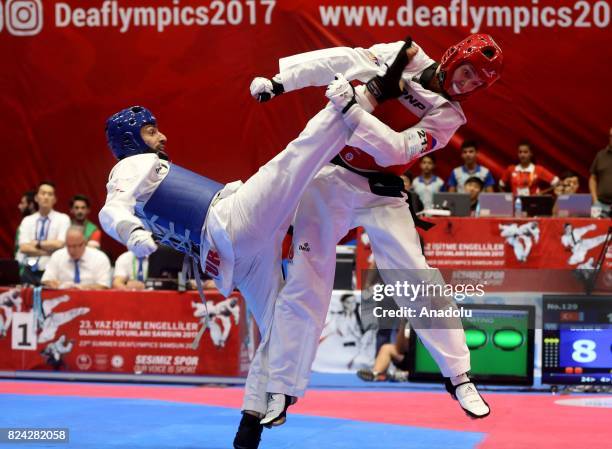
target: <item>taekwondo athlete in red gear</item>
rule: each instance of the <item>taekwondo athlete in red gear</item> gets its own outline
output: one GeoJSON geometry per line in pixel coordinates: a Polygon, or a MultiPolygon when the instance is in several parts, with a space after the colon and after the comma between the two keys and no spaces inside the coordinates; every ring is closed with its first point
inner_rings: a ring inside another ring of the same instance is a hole
{"type": "MultiPolygon", "coordinates": [[[[257,388],[266,385],[269,401],[267,414],[262,423],[272,425],[284,422],[286,410],[295,397],[304,394],[331,296],[335,259],[335,243],[352,227],[363,226],[370,237],[375,259],[386,283],[394,283],[389,271],[396,269],[427,270],[426,282],[443,283],[439,270],[430,269],[424,257],[409,207],[404,198],[376,195],[371,190],[367,174],[372,172],[398,174],[422,155],[444,147],[458,128],[466,122],[459,101],[491,85],[500,77],[503,57],[500,49],[489,35],[473,35],[447,50],[440,66],[413,43],[418,51],[404,71],[405,94],[397,99],[409,121],[413,115],[412,124],[398,133],[370,113],[371,109],[354,105],[344,112],[340,123],[321,123],[321,126],[336,126],[337,132],[343,132],[342,126],[350,128],[349,148],[337,147],[338,157],[317,174],[303,196],[294,221],[294,248],[308,241],[310,252],[295,250],[293,263],[289,265],[288,278],[277,301],[270,339],[264,343],[269,347],[257,353],[247,383],[244,410],[256,403],[257,388]]],[[[256,77],[251,86],[253,97],[266,95],[271,98],[279,92],[286,92],[309,86],[326,84],[336,72],[341,72],[347,80],[367,80],[396,55],[402,42],[391,44],[378,44],[369,49],[335,48],[316,51],[279,60],[280,73],[270,81],[256,77]]],[[[449,382],[446,386],[469,416],[482,417],[489,415],[489,408],[465,373],[470,370],[469,355],[460,323],[445,329],[419,329],[419,335],[449,382]]],[[[396,298],[399,305],[403,307],[405,298],[396,298]]],[[[375,96],[375,87],[369,91],[375,96]]]]}

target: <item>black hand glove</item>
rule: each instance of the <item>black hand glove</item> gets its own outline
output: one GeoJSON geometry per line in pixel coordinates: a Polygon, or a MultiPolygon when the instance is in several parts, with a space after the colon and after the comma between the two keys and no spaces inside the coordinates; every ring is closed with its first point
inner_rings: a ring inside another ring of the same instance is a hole
{"type": "Polygon", "coordinates": [[[412,38],[408,36],[392,64],[388,68],[385,74],[381,76],[377,76],[369,80],[366,86],[368,90],[376,99],[379,104],[391,98],[396,98],[402,95],[402,90],[399,85],[403,71],[410,61],[406,53],[412,44],[412,38]]]}

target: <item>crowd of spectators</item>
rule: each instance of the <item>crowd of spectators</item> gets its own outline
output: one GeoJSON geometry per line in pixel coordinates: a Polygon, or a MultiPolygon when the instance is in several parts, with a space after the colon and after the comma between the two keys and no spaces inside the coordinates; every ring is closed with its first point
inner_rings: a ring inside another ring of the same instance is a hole
{"type": "Polygon", "coordinates": [[[68,202],[69,215],[54,210],[57,202],[55,183],[43,180],[36,189],[23,194],[18,205],[22,220],[16,232],[15,243],[15,257],[21,267],[22,282],[26,284],[41,285],[51,288],[101,289],[110,288],[137,290],[144,289],[148,271],[148,258],[139,259],[128,250],[117,259],[113,273],[110,258],[100,249],[102,234],[98,226],[88,218],[91,211],[91,203],[87,196],[80,194],[74,195],[68,202]]]}
{"type": "MultiPolygon", "coordinates": [[[[418,175],[407,171],[403,177],[410,180],[411,191],[415,193],[425,209],[435,208],[434,195],[441,192],[462,193],[469,194],[472,215],[477,215],[479,194],[483,192],[509,192],[515,197],[549,195],[555,197],[579,193],[581,184],[579,175],[569,170],[558,176],[542,165],[536,163],[533,150],[529,142],[523,140],[517,144],[517,162],[508,166],[502,173],[497,183],[490,169],[478,162],[478,143],[474,141],[465,141],[461,147],[461,156],[463,164],[452,169],[446,181],[437,173],[435,156],[431,154],[423,156],[420,161],[418,175]]],[[[597,154],[591,166],[588,186],[592,199],[593,206],[592,217],[609,217],[612,203],[612,129],[611,127],[608,145],[597,154]]]]}

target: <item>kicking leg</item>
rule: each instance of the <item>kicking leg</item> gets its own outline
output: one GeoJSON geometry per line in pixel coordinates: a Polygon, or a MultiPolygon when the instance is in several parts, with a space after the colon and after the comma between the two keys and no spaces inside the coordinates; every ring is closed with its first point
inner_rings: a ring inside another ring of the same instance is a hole
{"type": "Polygon", "coordinates": [[[231,219],[231,237],[238,257],[257,252],[268,243],[266,236],[272,235],[294,212],[306,187],[323,166],[329,162],[344,146],[349,132],[340,115],[330,103],[309,121],[302,133],[274,158],[262,167],[232,196],[231,219]]]}

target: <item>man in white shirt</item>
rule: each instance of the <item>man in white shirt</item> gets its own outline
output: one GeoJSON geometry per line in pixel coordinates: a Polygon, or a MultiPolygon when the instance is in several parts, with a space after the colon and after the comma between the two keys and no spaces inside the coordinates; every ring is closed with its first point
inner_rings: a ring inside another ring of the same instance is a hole
{"type": "Polygon", "coordinates": [[[46,269],[42,277],[42,285],[51,288],[76,288],[86,290],[94,290],[110,288],[111,266],[108,257],[99,250],[88,246],[84,234],[83,228],[79,226],[70,226],[65,237],[66,247],[57,251],[51,256],[46,269]]]}
{"type": "Polygon", "coordinates": [[[126,251],[116,259],[112,287],[116,289],[127,290],[143,290],[145,287],[145,282],[148,275],[149,257],[137,257],[132,251],[126,251]]]}
{"type": "Polygon", "coordinates": [[[19,251],[16,257],[19,262],[26,267],[23,282],[38,283],[52,253],[64,246],[64,239],[67,231],[71,224],[69,216],[55,211],[53,207],[57,202],[54,183],[47,181],[42,181],[38,187],[35,199],[40,210],[23,218],[19,228],[19,251]]]}

